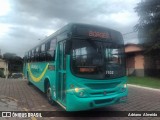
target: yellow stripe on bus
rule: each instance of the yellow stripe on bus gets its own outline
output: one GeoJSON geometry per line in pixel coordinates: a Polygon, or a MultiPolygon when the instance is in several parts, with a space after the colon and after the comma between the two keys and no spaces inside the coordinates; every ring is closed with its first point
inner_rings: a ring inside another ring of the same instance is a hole
{"type": "Polygon", "coordinates": [[[38,82],[40,81],[45,74],[48,68],[49,63],[47,64],[44,70],[40,76],[36,77],[32,74],[29,62],[28,64],[28,68],[29,74],[33,81],[38,82]]]}

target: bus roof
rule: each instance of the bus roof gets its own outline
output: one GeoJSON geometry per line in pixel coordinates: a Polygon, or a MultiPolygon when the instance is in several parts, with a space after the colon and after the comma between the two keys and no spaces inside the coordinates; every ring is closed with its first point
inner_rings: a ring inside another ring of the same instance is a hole
{"type": "Polygon", "coordinates": [[[92,28],[104,30],[110,31],[121,34],[119,31],[114,30],[107,27],[105,27],[96,25],[81,23],[70,23],[66,25],[60,29],[53,33],[49,36],[44,39],[37,45],[31,49],[27,50],[30,51],[43,44],[52,39],[58,35],[66,31],[70,32],[71,31],[73,27],[81,27],[92,28]]]}

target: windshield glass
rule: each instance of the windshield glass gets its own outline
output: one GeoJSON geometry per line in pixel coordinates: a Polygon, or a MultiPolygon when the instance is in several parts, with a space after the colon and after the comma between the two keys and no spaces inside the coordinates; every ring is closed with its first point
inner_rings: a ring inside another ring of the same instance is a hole
{"type": "Polygon", "coordinates": [[[124,51],[123,47],[124,46],[113,43],[102,42],[102,41],[91,40],[87,39],[89,40],[73,40],[72,46],[71,59],[71,69],[73,74],[79,77],[94,79],[107,79],[120,77],[125,75],[125,70],[124,51]]]}

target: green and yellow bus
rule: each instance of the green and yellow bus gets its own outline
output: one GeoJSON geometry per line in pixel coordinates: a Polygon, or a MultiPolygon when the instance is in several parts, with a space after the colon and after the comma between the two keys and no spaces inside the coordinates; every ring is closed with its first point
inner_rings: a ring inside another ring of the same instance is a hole
{"type": "Polygon", "coordinates": [[[32,84],[38,88],[45,93],[50,104],[54,104],[56,102],[62,106],[66,111],[78,111],[85,110],[107,106],[114,104],[125,102],[127,101],[128,88],[126,83],[127,79],[126,75],[125,60],[124,43],[122,35],[120,32],[107,28],[98,26],[85,24],[75,23],[70,23],[48,37],[42,42],[38,45],[31,49],[27,52],[24,57],[24,74],[28,81],[28,84],[32,84]]]}

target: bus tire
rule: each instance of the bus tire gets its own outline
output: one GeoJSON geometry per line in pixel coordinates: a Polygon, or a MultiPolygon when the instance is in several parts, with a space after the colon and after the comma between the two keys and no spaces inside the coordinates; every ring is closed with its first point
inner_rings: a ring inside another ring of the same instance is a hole
{"type": "Polygon", "coordinates": [[[28,80],[27,84],[30,85],[32,85],[32,83],[28,80]]]}
{"type": "Polygon", "coordinates": [[[29,76],[27,72],[27,83],[28,85],[32,85],[32,84],[29,80],[29,76]]]}
{"type": "Polygon", "coordinates": [[[54,100],[52,99],[52,95],[51,91],[52,93],[51,88],[49,82],[47,85],[46,94],[48,102],[52,105],[54,104],[54,100]]]}

